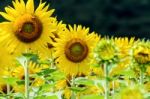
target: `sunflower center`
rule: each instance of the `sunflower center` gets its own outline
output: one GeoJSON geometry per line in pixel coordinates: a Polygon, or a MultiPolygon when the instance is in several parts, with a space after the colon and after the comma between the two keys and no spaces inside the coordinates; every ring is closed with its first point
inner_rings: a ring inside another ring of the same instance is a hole
{"type": "Polygon", "coordinates": [[[77,42],[78,43],[74,43],[70,49],[70,51],[74,56],[78,56],[82,54],[84,50],[83,46],[79,43],[77,42]]]}
{"type": "Polygon", "coordinates": [[[150,62],[150,57],[149,53],[144,52],[140,52],[134,55],[135,60],[139,63],[143,63],[142,64],[150,62]]]}
{"type": "Polygon", "coordinates": [[[77,62],[75,63],[80,62],[85,59],[88,53],[88,48],[86,44],[83,40],[79,39],[75,38],[77,39],[73,39],[69,41],[66,45],[65,50],[65,54],[68,59],[73,62],[77,62]]]}
{"type": "MultiPolygon", "coordinates": [[[[2,90],[1,91],[6,94],[7,94],[8,89],[7,91],[7,85],[5,84],[1,86],[2,90]]],[[[12,91],[13,87],[11,85],[10,87],[10,91],[12,91]]]]}
{"type": "Polygon", "coordinates": [[[32,42],[36,40],[41,36],[42,30],[42,25],[40,21],[36,16],[28,14],[26,14],[17,19],[14,23],[14,31],[15,35],[19,40],[23,42],[28,43],[32,42]]]}
{"type": "Polygon", "coordinates": [[[31,23],[25,23],[22,28],[23,31],[27,33],[32,33],[34,30],[34,25],[31,23]]]}

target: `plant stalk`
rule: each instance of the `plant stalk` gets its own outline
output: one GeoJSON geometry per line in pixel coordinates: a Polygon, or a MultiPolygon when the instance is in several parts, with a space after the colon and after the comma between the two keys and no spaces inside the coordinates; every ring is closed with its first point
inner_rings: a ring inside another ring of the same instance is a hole
{"type": "Polygon", "coordinates": [[[28,61],[26,61],[25,64],[24,68],[25,76],[25,95],[26,99],[29,99],[29,74],[28,61]]]}
{"type": "Polygon", "coordinates": [[[108,99],[109,97],[109,87],[108,74],[108,68],[107,64],[104,64],[104,68],[105,78],[105,99],[108,99]]]}

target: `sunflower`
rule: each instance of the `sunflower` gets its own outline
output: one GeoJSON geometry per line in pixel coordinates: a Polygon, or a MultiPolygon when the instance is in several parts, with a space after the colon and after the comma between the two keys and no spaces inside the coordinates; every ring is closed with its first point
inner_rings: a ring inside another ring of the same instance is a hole
{"type": "MultiPolygon", "coordinates": [[[[23,66],[19,66],[15,68],[12,72],[12,76],[17,78],[21,80],[24,80],[25,79],[24,70],[23,66]]],[[[39,67],[41,66],[39,66],[35,63],[31,62],[30,61],[28,65],[29,67],[29,74],[35,74],[41,71],[43,69],[39,67]]],[[[31,80],[34,80],[34,78],[30,77],[31,80]]]]}
{"type": "Polygon", "coordinates": [[[53,14],[54,10],[55,9],[49,10],[48,7],[49,9],[49,5],[45,6],[46,3],[42,3],[42,0],[40,0],[39,6],[35,9],[34,4],[34,0],[27,0],[27,3],[26,3],[22,0],[14,0],[16,1],[12,1],[13,5],[13,7],[7,6],[9,7],[5,7],[5,11],[7,12],[0,12],[0,16],[1,15],[8,21],[0,23],[0,43],[1,45],[6,47],[9,51],[10,52],[14,52],[18,53],[22,52],[27,51],[30,49],[37,51],[46,52],[44,51],[47,40],[48,42],[49,40],[49,36],[51,36],[54,34],[51,32],[55,32],[57,28],[56,27],[58,26],[54,25],[53,24],[57,22],[56,18],[50,16],[53,14]]]}
{"type": "Polygon", "coordinates": [[[116,61],[118,56],[118,47],[116,47],[116,46],[112,39],[111,39],[104,38],[100,40],[97,45],[95,49],[95,59],[99,62],[105,62],[108,61],[106,62],[116,61]]]}
{"type": "Polygon", "coordinates": [[[3,80],[5,79],[0,78],[0,94],[7,94],[8,90],[8,87],[9,87],[9,91],[12,91],[13,89],[13,87],[12,86],[8,86],[9,85],[3,80]]]}
{"type": "Polygon", "coordinates": [[[144,99],[143,95],[140,89],[139,88],[129,87],[127,89],[126,87],[123,91],[122,89],[120,96],[121,95],[119,99],[144,99]]]}
{"type": "Polygon", "coordinates": [[[147,66],[146,70],[147,76],[150,76],[150,66],[147,66]]]}
{"type": "Polygon", "coordinates": [[[129,38],[125,37],[123,38],[114,38],[114,41],[116,45],[117,45],[119,49],[119,54],[121,55],[118,55],[122,58],[126,58],[125,57],[129,56],[130,50],[133,45],[135,41],[134,38],[127,39],[129,38]]]}
{"type": "Polygon", "coordinates": [[[82,27],[81,25],[76,26],[75,24],[74,27],[71,27],[69,24],[69,29],[61,33],[61,34],[60,38],[56,39],[56,41],[57,42],[53,43],[55,51],[54,56],[57,57],[56,61],[58,64],[58,68],[59,66],[60,70],[65,71],[63,72],[67,74],[74,75],[87,74],[90,68],[89,64],[91,59],[93,55],[92,51],[98,41],[96,34],[93,31],[90,35],[89,32],[89,28],[82,27]]]}
{"type": "Polygon", "coordinates": [[[132,52],[134,61],[139,64],[146,64],[150,63],[150,45],[149,47],[150,43],[149,41],[140,41],[140,42],[136,44],[133,48],[132,52]]]}
{"type": "Polygon", "coordinates": [[[15,88],[13,86],[15,82],[12,81],[11,83],[8,83],[8,79],[6,78],[11,78],[12,77],[12,73],[11,75],[13,68],[5,67],[1,69],[0,70],[0,94],[6,94],[9,92],[7,91],[12,92],[13,92],[13,88],[15,88]]]}
{"type": "Polygon", "coordinates": [[[72,94],[72,92],[70,88],[71,86],[70,82],[67,78],[65,79],[64,79],[57,81],[55,86],[56,88],[55,87],[56,91],[59,90],[63,90],[62,96],[67,99],[70,99],[72,94]]]}
{"type": "Polygon", "coordinates": [[[123,71],[127,70],[129,65],[130,65],[129,62],[130,64],[130,60],[128,59],[125,60],[120,62],[113,67],[110,72],[110,76],[120,75],[123,71]]]}
{"type": "Polygon", "coordinates": [[[150,92],[150,81],[149,81],[145,83],[144,86],[145,90],[148,92],[150,92]]]}
{"type": "MultiPolygon", "coordinates": [[[[33,75],[39,72],[44,68],[42,67],[41,68],[38,64],[31,62],[30,61],[28,65],[29,67],[29,75],[30,73],[29,78],[30,82],[30,86],[35,87],[37,87],[43,85],[45,82],[46,81],[42,78],[38,77],[34,77],[33,75]]],[[[19,66],[15,68],[12,72],[12,76],[16,78],[18,78],[18,80],[25,80],[25,77],[24,70],[23,66],[19,66]]],[[[16,83],[13,88],[14,88],[14,91],[17,92],[22,92],[22,94],[25,90],[25,88],[24,84],[21,84],[19,85],[16,83]]],[[[43,67],[45,68],[47,67],[43,67]]]]}
{"type": "Polygon", "coordinates": [[[93,84],[93,86],[91,85],[87,86],[89,85],[77,85],[79,84],[76,85],[72,85],[72,80],[67,79],[63,79],[59,81],[56,83],[56,90],[62,90],[63,94],[61,95],[66,99],[70,99],[73,94],[73,90],[70,88],[73,88],[73,86],[75,87],[76,86],[78,88],[82,88],[84,89],[79,91],[75,94],[78,94],[75,96],[79,99],[80,99],[81,96],[85,95],[94,94],[98,94],[103,93],[103,89],[99,88],[98,86],[94,86],[93,84]]]}
{"type": "Polygon", "coordinates": [[[66,24],[63,24],[62,21],[60,22],[56,22],[52,24],[54,28],[55,26],[56,28],[56,30],[51,33],[54,35],[50,36],[50,37],[49,41],[46,46],[48,48],[44,50],[46,51],[44,52],[46,52],[42,57],[47,59],[48,58],[49,58],[47,54],[48,52],[50,56],[51,55],[50,57],[54,58],[53,57],[54,49],[53,42],[57,42],[56,41],[55,39],[60,38],[60,34],[64,31],[66,30],[66,24]]]}

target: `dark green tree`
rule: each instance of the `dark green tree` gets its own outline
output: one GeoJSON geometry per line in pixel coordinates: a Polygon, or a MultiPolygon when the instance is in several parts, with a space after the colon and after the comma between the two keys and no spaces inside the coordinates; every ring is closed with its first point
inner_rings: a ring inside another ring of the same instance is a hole
{"type": "MultiPolygon", "coordinates": [[[[64,23],[71,24],[81,24],[83,25],[91,28],[91,31],[95,31],[103,35],[125,36],[131,37],[134,36],[138,38],[150,38],[150,0],[44,0],[42,1],[46,1],[51,4],[51,8],[55,8],[56,10],[54,15],[56,15],[59,20],[63,20],[64,23]]],[[[4,10],[4,6],[9,5],[10,5],[12,0],[4,0],[0,2],[0,8],[2,12],[4,10]]],[[[39,1],[40,0],[35,0],[37,5],[39,1]]]]}

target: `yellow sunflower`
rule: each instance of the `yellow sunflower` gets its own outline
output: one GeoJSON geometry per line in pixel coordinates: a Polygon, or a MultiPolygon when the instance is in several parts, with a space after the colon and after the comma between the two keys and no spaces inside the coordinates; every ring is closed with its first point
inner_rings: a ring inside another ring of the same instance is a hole
{"type": "Polygon", "coordinates": [[[145,83],[144,86],[145,90],[148,92],[150,92],[150,82],[149,81],[145,83]]]}
{"type": "Polygon", "coordinates": [[[146,66],[146,70],[147,76],[150,76],[150,66],[146,66]]]}
{"type": "MultiPolygon", "coordinates": [[[[60,22],[56,22],[52,24],[54,28],[55,26],[56,28],[56,30],[51,33],[54,35],[50,36],[49,42],[48,42],[46,47],[48,48],[46,50],[45,48],[45,52],[47,53],[43,54],[43,56],[40,56],[47,59],[48,57],[49,59],[48,52],[51,58],[52,56],[53,58],[54,49],[53,42],[57,42],[56,41],[55,39],[60,38],[60,34],[64,31],[66,30],[66,24],[63,24],[62,21],[60,22]]],[[[42,55],[42,53],[40,54],[42,55]]]]}
{"type": "Polygon", "coordinates": [[[135,42],[134,38],[127,39],[129,38],[125,37],[123,38],[114,38],[114,41],[117,46],[118,46],[119,50],[119,56],[122,58],[129,56],[130,50],[134,43],[135,42]]]}
{"type": "MultiPolygon", "coordinates": [[[[12,72],[13,77],[15,77],[21,80],[24,80],[25,79],[24,70],[23,66],[19,66],[15,68],[12,72]]],[[[28,65],[29,69],[29,74],[35,74],[41,71],[42,67],[41,69],[40,66],[35,63],[31,62],[30,61],[28,65]]],[[[33,80],[34,78],[33,79],[31,78],[29,79],[33,80]]]]}
{"type": "Polygon", "coordinates": [[[63,79],[58,81],[57,82],[55,86],[56,88],[55,87],[56,91],[61,90],[63,90],[63,94],[64,98],[69,99],[71,98],[72,92],[70,88],[71,86],[70,81],[67,79],[63,79]]]}
{"type": "Polygon", "coordinates": [[[93,55],[92,51],[98,41],[97,40],[99,39],[95,39],[96,37],[94,32],[93,31],[90,35],[89,32],[89,28],[82,27],[81,25],[76,26],[75,24],[74,27],[71,27],[69,24],[69,30],[62,32],[60,38],[56,39],[56,42],[53,44],[55,48],[54,47],[55,51],[54,56],[57,57],[56,61],[58,64],[58,68],[59,66],[60,70],[64,71],[64,73],[72,75],[83,74],[87,74],[90,68],[89,64],[93,55]]]}
{"type": "Polygon", "coordinates": [[[150,45],[149,47],[150,43],[149,41],[140,41],[140,42],[136,44],[133,48],[133,52],[132,55],[133,53],[133,58],[135,61],[136,62],[139,64],[146,64],[150,63],[150,45]]]}
{"type": "Polygon", "coordinates": [[[123,90],[122,90],[120,95],[121,95],[119,99],[144,99],[144,97],[140,89],[139,88],[129,87],[127,88],[123,90]]]}
{"type": "Polygon", "coordinates": [[[97,45],[95,49],[95,57],[98,62],[110,61],[115,60],[116,60],[116,59],[118,55],[118,47],[116,47],[116,46],[112,39],[104,38],[100,40],[97,45]]]}
{"type": "Polygon", "coordinates": [[[12,93],[13,89],[13,86],[15,82],[11,82],[11,84],[8,84],[7,80],[5,79],[12,77],[12,73],[11,75],[12,71],[13,68],[5,67],[1,69],[0,70],[0,94],[7,94],[9,90],[9,93],[11,91],[12,93]]]}
{"type": "Polygon", "coordinates": [[[127,59],[123,61],[122,61],[117,64],[115,64],[117,65],[113,67],[110,72],[110,76],[118,75],[122,73],[122,71],[126,71],[125,70],[129,68],[127,67],[131,64],[129,64],[130,62],[129,61],[131,60],[127,59]]]}
{"type": "MultiPolygon", "coordinates": [[[[41,67],[37,64],[32,62],[29,62],[28,67],[29,65],[29,73],[30,75],[29,76],[30,82],[31,80],[30,85],[36,87],[43,85],[45,82],[43,78],[37,77],[32,77],[32,75],[37,73],[41,71],[43,68],[48,68],[46,67],[41,67]]],[[[12,74],[12,76],[19,79],[20,80],[25,80],[25,77],[24,70],[23,66],[19,66],[17,67],[13,70],[11,74],[12,74]]],[[[19,85],[16,83],[13,88],[14,88],[14,91],[17,92],[24,92],[25,90],[25,86],[23,85],[19,85]]]]}
{"type": "Polygon", "coordinates": [[[46,52],[44,51],[47,40],[48,42],[49,40],[49,36],[51,36],[54,34],[51,32],[55,32],[57,28],[56,29],[56,25],[52,25],[56,22],[57,22],[56,18],[50,16],[53,14],[54,10],[55,9],[49,10],[48,7],[49,9],[49,5],[44,5],[47,3],[42,3],[42,0],[40,0],[39,6],[35,9],[34,2],[34,0],[27,0],[27,3],[26,3],[22,0],[14,0],[16,1],[12,1],[13,5],[13,7],[7,6],[9,7],[5,7],[5,11],[7,12],[0,12],[0,16],[1,14],[7,21],[0,23],[0,44],[5,47],[8,48],[9,52],[22,52],[26,51],[30,49],[37,51],[41,51],[46,52]]]}
{"type": "Polygon", "coordinates": [[[12,91],[13,89],[13,87],[11,86],[6,85],[8,84],[1,78],[0,79],[0,94],[7,94],[8,90],[8,87],[9,87],[9,91],[12,91]]]}

